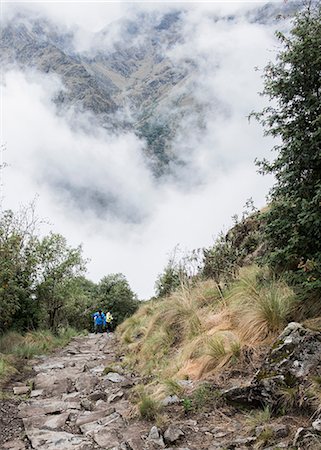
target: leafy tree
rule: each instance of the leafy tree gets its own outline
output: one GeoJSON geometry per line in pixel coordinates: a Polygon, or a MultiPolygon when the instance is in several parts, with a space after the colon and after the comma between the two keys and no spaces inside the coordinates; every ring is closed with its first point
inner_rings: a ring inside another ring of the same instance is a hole
{"type": "Polygon", "coordinates": [[[113,326],[116,326],[135,312],[138,307],[138,301],[136,296],[131,289],[127,280],[123,274],[119,273],[115,274],[110,274],[104,277],[97,286],[98,296],[98,306],[100,306],[103,311],[111,311],[113,316],[113,326]]]}
{"type": "Polygon", "coordinates": [[[4,331],[14,325],[19,328],[25,329],[29,327],[35,327],[37,324],[37,311],[36,304],[34,300],[38,261],[37,247],[38,245],[38,239],[35,232],[37,224],[37,220],[34,215],[33,204],[30,207],[24,208],[17,214],[9,210],[2,212],[0,216],[0,329],[4,331]]]}
{"type": "Polygon", "coordinates": [[[204,257],[202,274],[206,278],[212,278],[220,289],[220,283],[227,283],[234,278],[238,271],[239,267],[238,263],[239,253],[238,249],[228,235],[224,235],[224,233],[220,233],[213,246],[203,250],[204,257]]]}
{"type": "Polygon", "coordinates": [[[84,271],[84,261],[81,254],[82,250],[81,247],[73,248],[67,246],[66,238],[58,234],[51,233],[41,240],[38,247],[40,265],[39,274],[39,280],[37,288],[37,298],[43,313],[43,321],[49,328],[55,330],[64,317],[64,313],[69,299],[73,297],[74,280],[84,271]]]}
{"type": "Polygon", "coordinates": [[[304,9],[295,17],[289,36],[277,32],[277,37],[282,46],[274,63],[269,63],[265,70],[264,77],[265,85],[263,93],[272,103],[261,112],[253,114],[265,128],[265,134],[281,139],[274,149],[278,154],[272,162],[264,160],[258,163],[263,174],[274,174],[276,182],[271,192],[271,206],[265,215],[266,225],[265,237],[268,247],[268,262],[276,271],[284,271],[308,290],[321,290],[321,178],[321,27],[321,8],[320,1],[308,3],[304,9]]]}
{"type": "Polygon", "coordinates": [[[181,271],[179,267],[175,266],[171,259],[167,265],[164,269],[162,274],[159,274],[155,283],[155,291],[157,297],[164,297],[169,295],[177,289],[181,284],[181,271]]]}

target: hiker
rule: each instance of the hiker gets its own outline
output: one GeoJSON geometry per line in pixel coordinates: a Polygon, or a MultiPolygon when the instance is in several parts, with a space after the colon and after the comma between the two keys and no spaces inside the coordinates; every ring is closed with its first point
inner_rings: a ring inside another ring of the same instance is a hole
{"type": "Polygon", "coordinates": [[[102,333],[104,328],[106,324],[106,317],[104,313],[103,313],[101,309],[99,309],[98,312],[97,312],[93,314],[94,324],[94,330],[97,335],[98,331],[100,333],[102,333]]]}
{"type": "Polygon", "coordinates": [[[106,329],[107,333],[112,331],[112,323],[113,317],[110,311],[108,311],[106,315],[106,329]]]}

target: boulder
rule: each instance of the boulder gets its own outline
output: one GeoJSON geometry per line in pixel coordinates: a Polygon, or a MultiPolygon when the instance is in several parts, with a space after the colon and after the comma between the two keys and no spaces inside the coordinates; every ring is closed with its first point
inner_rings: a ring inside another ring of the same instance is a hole
{"type": "Polygon", "coordinates": [[[227,390],[223,394],[228,401],[234,402],[256,407],[268,404],[273,407],[277,408],[282,397],[282,390],[302,386],[303,388],[309,384],[309,377],[317,374],[321,358],[321,333],[304,327],[298,323],[293,322],[288,325],[275,342],[265,360],[253,379],[248,385],[227,390]]]}

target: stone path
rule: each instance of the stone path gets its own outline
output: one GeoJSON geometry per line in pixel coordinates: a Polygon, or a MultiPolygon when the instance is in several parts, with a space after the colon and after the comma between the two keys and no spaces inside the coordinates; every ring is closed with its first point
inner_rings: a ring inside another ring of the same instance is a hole
{"type": "MultiPolygon", "coordinates": [[[[257,449],[274,450],[278,448],[319,450],[319,446],[292,445],[294,435],[299,426],[306,426],[304,418],[286,416],[274,418],[268,425],[273,444],[263,441],[262,437],[266,431],[264,426],[256,426],[255,430],[249,431],[244,413],[226,405],[219,408],[214,406],[207,411],[189,416],[185,416],[182,401],[175,396],[166,397],[163,401],[165,422],[160,430],[155,424],[140,420],[132,414],[133,406],[128,399],[132,388],[137,384],[141,384],[143,380],[130,373],[125,373],[120,364],[116,351],[117,342],[113,335],[97,335],[91,334],[73,340],[66,348],[50,356],[39,357],[34,363],[33,368],[35,375],[29,386],[25,383],[14,387],[17,396],[27,394],[26,400],[19,404],[17,413],[22,420],[27,439],[14,439],[0,444],[0,450],[92,450],[96,449],[113,450],[186,450],[236,450],[257,449]]],[[[301,435],[294,439],[306,440],[311,434],[314,440],[321,432],[321,417],[309,428],[299,428],[301,435]]],[[[185,384],[193,386],[191,381],[181,380],[185,384]]]]}
{"type": "MultiPolygon", "coordinates": [[[[26,434],[30,444],[29,448],[40,450],[80,450],[105,449],[124,450],[128,449],[139,450],[143,449],[144,445],[141,435],[144,431],[134,422],[128,427],[128,420],[131,410],[130,404],[126,398],[128,389],[133,386],[136,380],[132,377],[125,376],[115,372],[104,373],[105,367],[115,362],[114,339],[111,335],[92,335],[76,338],[63,350],[57,354],[41,359],[33,368],[37,374],[34,379],[33,386],[29,399],[19,405],[19,417],[22,418],[26,434]]],[[[24,442],[15,440],[4,444],[3,449],[19,450],[27,448],[24,442]]]]}

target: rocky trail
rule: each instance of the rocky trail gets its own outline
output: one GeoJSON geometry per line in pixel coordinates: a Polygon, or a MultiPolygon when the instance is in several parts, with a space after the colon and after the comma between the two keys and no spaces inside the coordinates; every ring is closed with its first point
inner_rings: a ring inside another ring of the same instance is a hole
{"type": "MultiPolygon", "coordinates": [[[[248,427],[245,420],[246,414],[242,409],[223,404],[194,414],[188,414],[182,400],[173,395],[163,399],[163,423],[157,425],[140,419],[135,413],[135,407],[130,401],[136,385],[143,384],[143,380],[135,374],[125,372],[121,365],[117,341],[113,335],[91,335],[74,338],[67,347],[49,356],[41,356],[32,362],[33,372],[32,377],[26,381],[14,384],[11,388],[15,394],[15,400],[0,403],[0,450],[92,450],[96,449],[115,450],[158,450],[163,448],[176,450],[273,449],[315,448],[319,447],[294,446],[293,442],[300,426],[306,427],[310,424],[304,417],[285,415],[275,418],[269,422],[268,433],[265,426],[248,427]]],[[[196,388],[191,381],[181,380],[187,390],[196,388]]],[[[306,434],[308,428],[302,428],[306,434]]]]}

